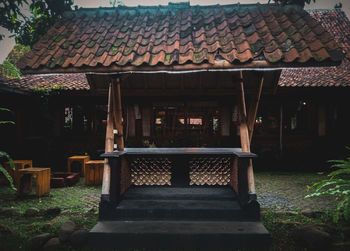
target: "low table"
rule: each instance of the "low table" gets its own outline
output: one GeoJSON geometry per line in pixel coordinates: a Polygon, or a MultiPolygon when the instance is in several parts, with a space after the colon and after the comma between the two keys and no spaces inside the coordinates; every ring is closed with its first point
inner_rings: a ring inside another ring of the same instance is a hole
{"type": "Polygon", "coordinates": [[[87,162],[91,159],[89,158],[91,157],[83,155],[81,156],[72,156],[68,158],[67,163],[67,168],[68,172],[71,172],[71,164],[74,162],[79,162],[81,165],[81,176],[83,176],[85,175],[85,171],[86,163],[87,162]]]}
{"type": "Polygon", "coordinates": [[[16,174],[18,170],[23,169],[27,167],[31,168],[33,167],[32,160],[13,160],[14,166],[15,166],[15,170],[12,169],[10,165],[10,162],[5,162],[5,168],[13,179],[15,183],[16,181],[16,174]]]}
{"type": "Polygon", "coordinates": [[[19,169],[17,175],[16,179],[17,187],[17,195],[19,196],[23,195],[26,191],[23,191],[26,189],[27,191],[27,189],[31,191],[32,187],[32,178],[35,177],[36,179],[36,195],[39,196],[46,194],[50,192],[50,175],[51,171],[50,168],[26,168],[24,169],[19,169]]]}
{"type": "Polygon", "coordinates": [[[104,160],[93,160],[86,162],[85,171],[85,184],[88,185],[98,185],[102,184],[103,172],[104,164],[104,160]]]}
{"type": "Polygon", "coordinates": [[[73,186],[79,182],[80,178],[80,174],[78,173],[60,172],[53,172],[50,179],[51,184],[50,184],[52,188],[59,188],[69,186],[73,186]]]}

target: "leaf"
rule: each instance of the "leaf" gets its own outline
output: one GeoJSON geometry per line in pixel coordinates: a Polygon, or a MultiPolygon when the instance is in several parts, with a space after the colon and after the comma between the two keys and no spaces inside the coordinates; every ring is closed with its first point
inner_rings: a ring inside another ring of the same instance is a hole
{"type": "Polygon", "coordinates": [[[343,209],[344,209],[343,211],[344,217],[347,221],[348,220],[350,219],[350,196],[349,196],[345,198],[343,209]]]}
{"type": "Polygon", "coordinates": [[[9,182],[12,189],[16,191],[17,190],[14,185],[12,177],[10,175],[4,167],[0,164],[0,173],[1,171],[9,182]]]}
{"type": "Polygon", "coordinates": [[[0,121],[0,125],[3,124],[15,124],[15,122],[11,121],[0,121]]]}
{"type": "Polygon", "coordinates": [[[11,110],[9,109],[0,107],[0,111],[4,111],[11,112],[11,110]]]}
{"type": "Polygon", "coordinates": [[[343,174],[349,174],[350,176],[350,168],[346,169],[340,169],[332,172],[327,176],[331,176],[333,177],[343,174]]]}

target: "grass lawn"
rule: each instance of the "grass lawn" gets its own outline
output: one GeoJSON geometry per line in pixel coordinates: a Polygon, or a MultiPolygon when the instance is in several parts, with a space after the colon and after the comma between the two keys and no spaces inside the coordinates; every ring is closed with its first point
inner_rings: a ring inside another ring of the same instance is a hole
{"type": "MultiPolygon", "coordinates": [[[[27,239],[33,236],[43,233],[57,233],[58,228],[64,221],[71,220],[76,223],[79,229],[84,229],[89,230],[96,224],[98,215],[98,206],[101,187],[85,186],[83,178],[76,186],[72,187],[52,189],[49,195],[38,198],[34,194],[35,188],[30,195],[20,199],[16,197],[15,192],[6,186],[0,184],[0,208],[7,208],[12,207],[18,209],[18,213],[14,216],[9,217],[0,212],[0,250],[26,250],[25,245],[27,239]],[[58,207],[62,210],[60,214],[53,216],[46,216],[26,217],[24,214],[28,208],[35,208],[43,211],[54,207],[58,207]]],[[[296,204],[298,209],[293,209],[277,210],[273,207],[262,209],[262,221],[271,234],[273,241],[271,250],[295,250],[295,246],[290,233],[297,227],[303,224],[310,224],[320,226],[332,235],[336,240],[343,241],[342,228],[347,225],[344,222],[340,224],[336,224],[332,222],[332,211],[326,209],[330,201],[324,201],[325,208],[320,208],[324,212],[314,217],[308,217],[301,213],[301,209],[307,205],[316,205],[324,199],[316,199],[316,202],[302,199],[306,193],[306,185],[309,185],[318,180],[322,179],[325,175],[315,174],[291,173],[287,174],[283,173],[257,172],[256,177],[257,190],[258,194],[265,194],[269,193],[287,198],[291,203],[296,204]]],[[[71,247],[65,246],[61,250],[75,250],[71,247]]]]}
{"type": "MultiPolygon", "coordinates": [[[[83,178],[79,183],[73,187],[61,188],[51,188],[50,194],[39,198],[35,197],[35,188],[32,193],[25,197],[20,199],[16,197],[15,192],[9,188],[4,186],[0,186],[0,204],[2,208],[13,207],[19,209],[18,215],[10,217],[0,214],[0,250],[25,250],[25,243],[28,238],[43,233],[56,233],[60,225],[67,220],[71,220],[76,223],[78,228],[89,230],[96,224],[98,216],[98,205],[101,187],[85,186],[83,178]],[[57,207],[61,208],[61,213],[56,216],[49,216],[25,217],[24,212],[29,208],[36,208],[40,210],[47,209],[57,207]]],[[[66,249],[70,249],[68,246],[66,249]]]]}

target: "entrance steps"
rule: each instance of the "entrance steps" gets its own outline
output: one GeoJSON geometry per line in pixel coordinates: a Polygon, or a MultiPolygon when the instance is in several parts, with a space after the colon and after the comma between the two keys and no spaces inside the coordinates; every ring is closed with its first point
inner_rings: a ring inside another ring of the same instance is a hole
{"type": "Polygon", "coordinates": [[[132,187],[125,194],[123,198],[115,209],[110,218],[100,222],[90,231],[90,242],[98,248],[105,247],[112,247],[125,249],[170,250],[176,249],[205,250],[221,250],[268,249],[270,238],[269,234],[261,222],[251,218],[239,205],[231,188],[227,187],[187,187],[183,188],[165,187],[132,187]]]}

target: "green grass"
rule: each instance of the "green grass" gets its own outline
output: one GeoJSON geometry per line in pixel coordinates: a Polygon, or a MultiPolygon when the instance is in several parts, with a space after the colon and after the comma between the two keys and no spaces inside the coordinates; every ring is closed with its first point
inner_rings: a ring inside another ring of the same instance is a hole
{"type": "Polygon", "coordinates": [[[304,215],[299,211],[294,211],[296,215],[291,215],[287,212],[283,213],[279,212],[277,213],[272,210],[267,210],[262,212],[262,222],[266,228],[269,232],[272,238],[272,245],[270,250],[299,250],[295,245],[293,240],[292,235],[293,230],[300,226],[305,225],[312,225],[317,226],[321,228],[325,231],[331,234],[334,240],[338,241],[342,241],[342,228],[349,223],[344,222],[341,224],[337,224],[332,221],[334,212],[333,210],[328,210],[324,212],[320,215],[316,217],[308,217],[304,215]]]}
{"type": "MultiPolygon", "coordinates": [[[[14,191],[5,186],[0,186],[0,204],[2,208],[11,207],[20,209],[18,215],[10,217],[6,217],[0,214],[0,241],[1,245],[0,250],[26,250],[25,245],[27,239],[33,236],[43,233],[51,233],[56,234],[60,225],[67,220],[71,220],[76,223],[78,229],[90,230],[97,222],[98,214],[98,205],[101,187],[85,186],[82,179],[77,185],[72,187],[51,189],[50,194],[39,198],[35,196],[35,185],[34,183],[32,193],[22,198],[17,198],[14,191]],[[24,212],[29,208],[35,208],[43,210],[59,206],[62,209],[61,214],[54,216],[49,216],[25,217],[24,212]]],[[[75,250],[68,246],[66,246],[61,250],[75,250]]]]}
{"type": "MultiPolygon", "coordinates": [[[[33,190],[31,194],[22,198],[17,198],[14,191],[6,186],[0,186],[0,208],[13,207],[19,209],[19,214],[12,217],[6,217],[0,213],[0,250],[25,250],[25,244],[27,239],[38,234],[45,233],[51,233],[56,234],[59,227],[64,221],[71,220],[76,223],[78,228],[89,230],[97,223],[98,211],[98,207],[101,187],[85,186],[82,179],[76,186],[64,188],[51,189],[50,194],[39,198],[35,197],[35,184],[33,184],[33,190]],[[27,208],[36,208],[40,210],[56,207],[60,207],[62,211],[59,215],[51,216],[26,217],[23,215],[27,208]]],[[[342,225],[333,223],[332,219],[333,215],[333,211],[324,211],[324,213],[314,218],[307,217],[298,211],[293,215],[272,210],[265,210],[262,217],[262,222],[269,231],[273,240],[271,250],[296,250],[290,233],[298,226],[302,224],[309,224],[321,226],[334,236],[341,236],[341,231],[342,225]]],[[[323,178],[323,175],[315,174],[285,173],[257,172],[256,177],[258,194],[265,191],[278,192],[285,196],[298,194],[294,201],[302,200],[306,192],[306,185],[323,178]],[[293,187],[293,192],[286,189],[293,187]]],[[[67,245],[61,250],[75,250],[67,245]]]]}
{"type": "Polygon", "coordinates": [[[1,207],[13,207],[19,209],[20,213],[24,213],[26,209],[31,208],[46,209],[58,206],[64,211],[71,213],[86,213],[90,211],[95,211],[98,207],[99,198],[100,194],[100,187],[92,186],[85,186],[82,179],[78,184],[72,187],[60,188],[51,188],[50,194],[38,198],[35,194],[35,184],[33,184],[33,188],[31,193],[22,198],[16,198],[16,192],[12,190],[8,187],[0,187],[0,203],[1,207]]]}

